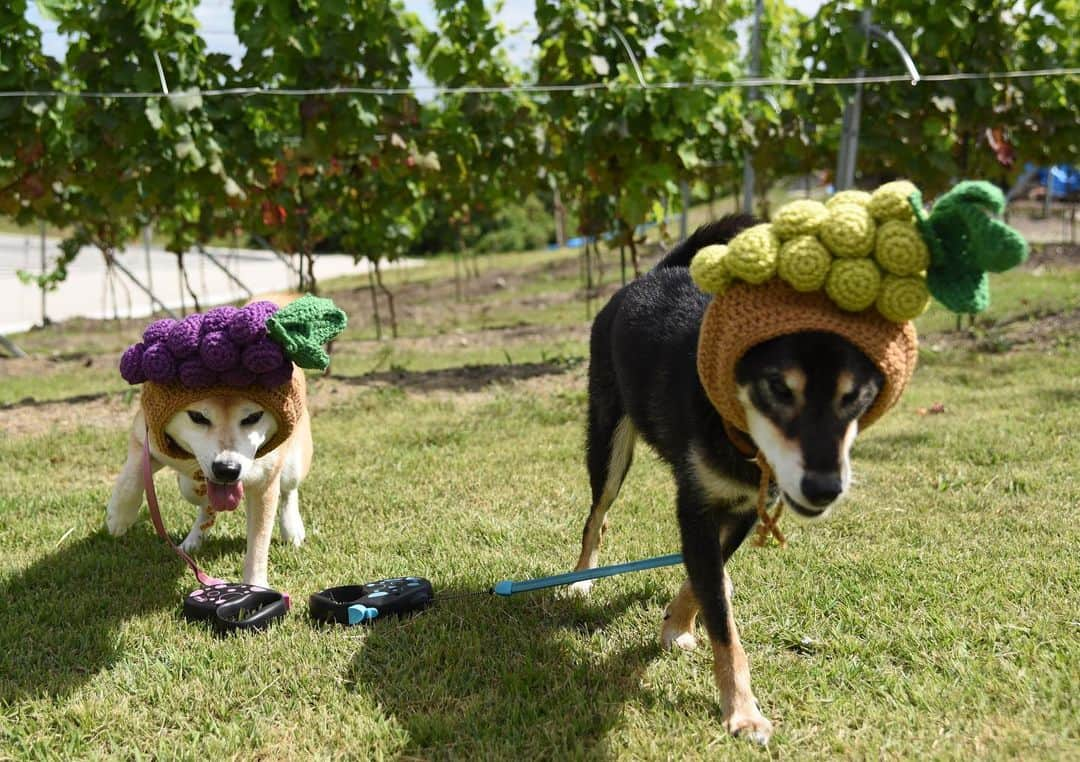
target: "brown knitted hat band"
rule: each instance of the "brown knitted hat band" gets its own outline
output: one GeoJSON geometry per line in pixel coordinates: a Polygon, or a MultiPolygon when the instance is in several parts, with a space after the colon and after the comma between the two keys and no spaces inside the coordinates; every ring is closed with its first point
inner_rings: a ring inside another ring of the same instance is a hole
{"type": "Polygon", "coordinates": [[[179,447],[166,434],[165,429],[172,417],[192,403],[211,397],[227,397],[247,399],[260,405],[277,420],[278,427],[273,437],[259,448],[257,458],[269,453],[289,438],[302,412],[306,395],[306,379],[302,370],[294,365],[291,381],[278,387],[268,388],[257,385],[246,387],[219,386],[196,388],[187,388],[179,384],[160,384],[148,381],[143,384],[141,403],[153,446],[162,454],[178,460],[190,459],[194,456],[179,447]]]}
{"type": "Polygon", "coordinates": [[[745,412],[737,397],[735,367],[743,355],[757,344],[785,335],[801,332],[825,332],[837,334],[858,347],[882,372],[885,382],[876,400],[859,421],[861,429],[869,426],[897,402],[911,378],[917,361],[917,338],[913,323],[892,323],[872,309],[857,313],[840,310],[823,292],[798,292],[777,278],[761,285],[736,282],[713,299],[706,311],[700,330],[697,361],[700,380],[709,398],[722,417],[744,432],[749,430],[745,412]]]}

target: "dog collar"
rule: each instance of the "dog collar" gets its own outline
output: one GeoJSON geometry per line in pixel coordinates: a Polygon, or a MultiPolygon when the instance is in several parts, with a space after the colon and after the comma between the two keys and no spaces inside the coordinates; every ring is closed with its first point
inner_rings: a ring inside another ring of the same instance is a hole
{"type": "Polygon", "coordinates": [[[749,460],[755,460],[760,450],[749,435],[736,427],[726,418],[721,417],[724,433],[739,453],[749,460]]]}
{"type": "Polygon", "coordinates": [[[772,471],[764,454],[749,435],[732,424],[728,419],[721,417],[724,432],[737,451],[748,460],[756,463],[761,471],[756,506],[759,522],[754,545],[763,546],[767,544],[770,536],[774,537],[781,547],[786,547],[786,539],[779,527],[779,520],[783,510],[783,503],[779,502],[776,511],[770,516],[767,506],[769,489],[772,481],[772,471]]]}
{"type": "Polygon", "coordinates": [[[737,451],[748,460],[756,463],[761,472],[756,503],[756,510],[759,520],[755,545],[764,547],[768,542],[771,535],[781,547],[787,547],[786,538],[779,527],[779,521],[784,507],[782,501],[778,503],[775,512],[770,515],[767,508],[769,490],[772,480],[773,473],[764,454],[749,435],[732,424],[727,418],[721,417],[724,432],[737,451]]]}

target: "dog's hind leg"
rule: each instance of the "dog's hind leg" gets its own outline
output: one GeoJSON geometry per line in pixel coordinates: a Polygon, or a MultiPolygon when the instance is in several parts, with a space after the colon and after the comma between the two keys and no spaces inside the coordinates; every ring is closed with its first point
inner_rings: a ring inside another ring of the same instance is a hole
{"type": "MultiPolygon", "coordinates": [[[[604,415],[590,398],[587,460],[592,492],[592,506],[583,530],[581,551],[574,571],[596,568],[598,563],[599,549],[607,524],[606,513],[618,495],[631,463],[637,434],[630,418],[621,411],[605,411],[609,415],[604,415]]],[[[591,590],[592,580],[587,580],[571,584],[569,592],[575,595],[586,595],[591,590]]]]}
{"type": "Polygon", "coordinates": [[[772,733],[772,724],[761,714],[751,688],[748,664],[731,608],[731,586],[724,565],[732,550],[739,545],[753,524],[754,513],[736,515],[721,513],[701,499],[699,489],[679,484],[678,511],[684,558],[694,597],[700,604],[714,654],[714,677],[721,695],[723,725],[732,735],[742,736],[761,744],[766,744],[772,733]]]}
{"type": "Polygon", "coordinates": [[[281,499],[279,525],[282,541],[297,547],[302,545],[306,537],[306,530],[299,509],[298,489],[294,488],[283,492],[281,499]]]}
{"type": "Polygon", "coordinates": [[[300,513],[298,490],[305,472],[301,448],[293,448],[280,475],[280,506],[279,527],[282,541],[297,547],[302,545],[306,537],[306,530],[300,513]]]}
{"type": "Polygon", "coordinates": [[[684,650],[692,650],[698,645],[694,633],[694,627],[700,609],[700,605],[695,596],[689,578],[683,584],[679,592],[666,609],[661,632],[661,643],[664,648],[670,650],[677,648],[684,650]]]}
{"type": "MultiPolygon", "coordinates": [[[[129,437],[129,449],[126,462],[117,478],[108,504],[106,516],[106,526],[111,535],[118,536],[123,534],[137,521],[144,494],[142,467],[143,447],[133,434],[129,437]]],[[[151,468],[154,473],[162,468],[161,464],[151,458],[151,468]]]]}

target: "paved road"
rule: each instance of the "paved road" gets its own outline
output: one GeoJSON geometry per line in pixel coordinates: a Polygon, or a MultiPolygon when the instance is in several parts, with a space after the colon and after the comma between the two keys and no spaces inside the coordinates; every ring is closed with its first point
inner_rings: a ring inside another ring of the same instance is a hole
{"type": "MultiPolygon", "coordinates": [[[[86,247],[70,265],[68,277],[57,289],[46,294],[44,309],[50,320],[58,321],[78,316],[97,318],[145,316],[153,312],[150,298],[120,272],[109,274],[99,250],[86,247]]],[[[16,275],[18,270],[41,273],[41,238],[0,233],[0,335],[20,332],[42,323],[42,299],[39,287],[22,283],[16,275]]],[[[211,248],[210,253],[255,294],[296,288],[297,276],[272,252],[260,250],[211,248]]],[[[143,284],[152,284],[152,290],[162,302],[172,309],[180,308],[182,288],[176,257],[167,251],[136,246],[117,258],[143,284]]],[[[247,298],[246,293],[206,257],[193,253],[184,257],[191,285],[203,307],[247,298]]],[[[320,279],[346,274],[365,274],[370,266],[365,259],[356,265],[348,256],[327,255],[316,259],[315,274],[320,279]]],[[[59,254],[58,239],[46,238],[46,256],[50,264],[59,254]]],[[[190,309],[191,299],[184,291],[184,298],[190,309]]]]}

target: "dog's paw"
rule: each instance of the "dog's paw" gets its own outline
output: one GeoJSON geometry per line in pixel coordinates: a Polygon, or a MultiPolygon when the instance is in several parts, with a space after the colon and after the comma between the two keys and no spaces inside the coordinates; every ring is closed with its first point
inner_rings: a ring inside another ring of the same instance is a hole
{"type": "Polygon", "coordinates": [[[295,547],[302,546],[306,538],[306,531],[303,523],[297,514],[295,522],[283,520],[280,524],[280,531],[282,541],[295,547]]]}
{"type": "Polygon", "coordinates": [[[105,524],[108,531],[112,536],[120,536],[126,533],[134,523],[137,513],[133,516],[129,513],[117,511],[110,507],[107,511],[105,524]]]}
{"type": "Polygon", "coordinates": [[[182,542],[180,546],[181,549],[190,554],[196,551],[201,547],[203,540],[203,533],[197,529],[193,529],[182,542]]]}
{"type": "Polygon", "coordinates": [[[692,631],[675,626],[669,620],[664,623],[661,632],[661,641],[662,647],[666,650],[677,650],[689,651],[697,648],[697,640],[692,631]]]}
{"type": "Polygon", "coordinates": [[[573,583],[565,588],[565,597],[570,598],[585,598],[589,596],[594,582],[593,580],[584,580],[573,583]]]}
{"type": "Polygon", "coordinates": [[[748,708],[734,711],[723,721],[724,728],[733,735],[763,746],[768,744],[773,732],[772,723],[762,715],[755,705],[751,704],[748,708]]]}
{"type": "Polygon", "coordinates": [[[298,548],[302,546],[306,538],[306,533],[302,526],[298,532],[282,532],[282,540],[291,545],[298,548]]]}
{"type": "Polygon", "coordinates": [[[244,575],[242,582],[245,584],[265,588],[269,588],[268,579],[265,575],[254,575],[250,577],[244,575]]]}

